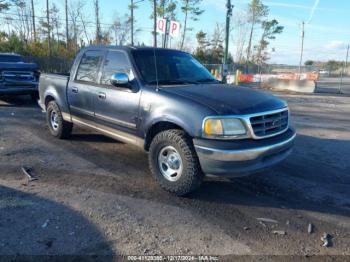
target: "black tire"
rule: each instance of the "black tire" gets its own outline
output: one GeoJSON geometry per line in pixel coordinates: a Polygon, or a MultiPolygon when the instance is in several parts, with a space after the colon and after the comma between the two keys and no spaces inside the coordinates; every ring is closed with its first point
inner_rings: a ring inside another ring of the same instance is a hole
{"type": "Polygon", "coordinates": [[[73,124],[63,120],[62,114],[60,109],[56,102],[54,101],[50,101],[47,106],[46,113],[46,119],[50,132],[53,136],[58,138],[61,139],[67,138],[71,135],[73,124]],[[56,117],[55,126],[54,125],[51,120],[52,120],[53,115],[54,113],[56,117]]]}
{"type": "Polygon", "coordinates": [[[183,196],[192,192],[200,186],[204,176],[201,170],[198,158],[190,138],[183,130],[172,129],[161,132],[155,136],[150,146],[149,153],[149,163],[150,169],[159,185],[167,191],[179,196],[183,196]],[[171,181],[165,177],[162,173],[158,158],[163,149],[167,147],[173,147],[181,158],[182,173],[176,181],[171,181]]]}

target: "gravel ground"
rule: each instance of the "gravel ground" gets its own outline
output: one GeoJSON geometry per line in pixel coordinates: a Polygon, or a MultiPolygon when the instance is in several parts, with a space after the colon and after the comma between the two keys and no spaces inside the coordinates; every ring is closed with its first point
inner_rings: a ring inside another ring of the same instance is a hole
{"type": "MultiPolygon", "coordinates": [[[[350,97],[341,96],[277,94],[289,102],[298,135],[294,151],[288,159],[272,169],[253,176],[230,180],[207,177],[201,188],[190,196],[183,198],[173,196],[159,189],[148,170],[147,155],[133,147],[81,129],[75,129],[71,140],[57,140],[50,136],[40,109],[26,97],[0,98],[0,255],[197,255],[202,254],[223,256],[229,259],[234,255],[260,255],[264,256],[283,255],[304,256],[327,255],[350,255],[350,97]],[[21,170],[23,165],[39,180],[28,182],[21,170]],[[329,233],[330,247],[323,247],[321,238],[324,233],[329,233]],[[312,233],[308,234],[308,226],[312,222],[312,233]]],[[[344,262],[344,257],[334,257],[344,262]]],[[[275,257],[263,257],[268,260],[275,257]]]]}

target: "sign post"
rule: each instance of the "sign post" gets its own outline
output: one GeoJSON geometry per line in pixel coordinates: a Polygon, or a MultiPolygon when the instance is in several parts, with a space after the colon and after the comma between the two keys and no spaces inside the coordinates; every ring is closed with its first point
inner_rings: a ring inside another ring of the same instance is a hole
{"type": "Polygon", "coordinates": [[[172,21],[168,19],[164,18],[157,18],[157,33],[163,34],[164,36],[163,48],[167,47],[169,39],[169,35],[171,37],[178,37],[180,33],[180,23],[175,21],[172,21]]]}
{"type": "Polygon", "coordinates": [[[170,36],[174,37],[178,37],[180,32],[180,23],[175,21],[170,21],[170,36]]]}
{"type": "Polygon", "coordinates": [[[156,32],[158,33],[165,34],[166,32],[166,28],[167,20],[163,18],[157,18],[157,28],[156,32]]]}

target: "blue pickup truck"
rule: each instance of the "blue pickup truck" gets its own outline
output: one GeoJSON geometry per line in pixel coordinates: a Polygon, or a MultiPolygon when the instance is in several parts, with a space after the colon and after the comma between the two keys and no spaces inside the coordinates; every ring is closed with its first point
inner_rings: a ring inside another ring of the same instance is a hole
{"type": "Polygon", "coordinates": [[[92,46],[81,50],[74,62],[69,75],[42,74],[39,81],[40,105],[46,113],[47,122],[51,134],[58,138],[68,138],[75,124],[101,133],[121,141],[135,145],[148,152],[150,169],[156,180],[164,189],[177,195],[185,195],[199,187],[205,174],[233,177],[248,175],[269,167],[285,159],[292,149],[295,132],[291,127],[287,103],[269,94],[241,87],[224,84],[218,81],[196,60],[188,53],[176,50],[144,47],[130,47],[92,46]]]}
{"type": "Polygon", "coordinates": [[[37,65],[33,63],[25,63],[23,59],[20,55],[12,53],[0,53],[0,95],[31,95],[33,99],[37,100],[38,94],[38,82],[40,73],[37,65]]]}

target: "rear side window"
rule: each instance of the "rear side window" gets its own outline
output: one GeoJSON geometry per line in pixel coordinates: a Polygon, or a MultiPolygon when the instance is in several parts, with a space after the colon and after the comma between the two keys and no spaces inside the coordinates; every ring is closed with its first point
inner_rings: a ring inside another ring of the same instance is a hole
{"type": "Polygon", "coordinates": [[[79,65],[76,76],[76,80],[79,81],[89,82],[96,83],[97,81],[99,69],[104,53],[101,51],[87,51],[83,56],[79,65]]]}
{"type": "Polygon", "coordinates": [[[130,81],[134,78],[132,73],[131,66],[131,65],[125,53],[118,51],[109,51],[105,59],[102,71],[101,84],[107,85],[111,85],[110,80],[111,76],[116,73],[124,73],[128,74],[130,81]]]}

